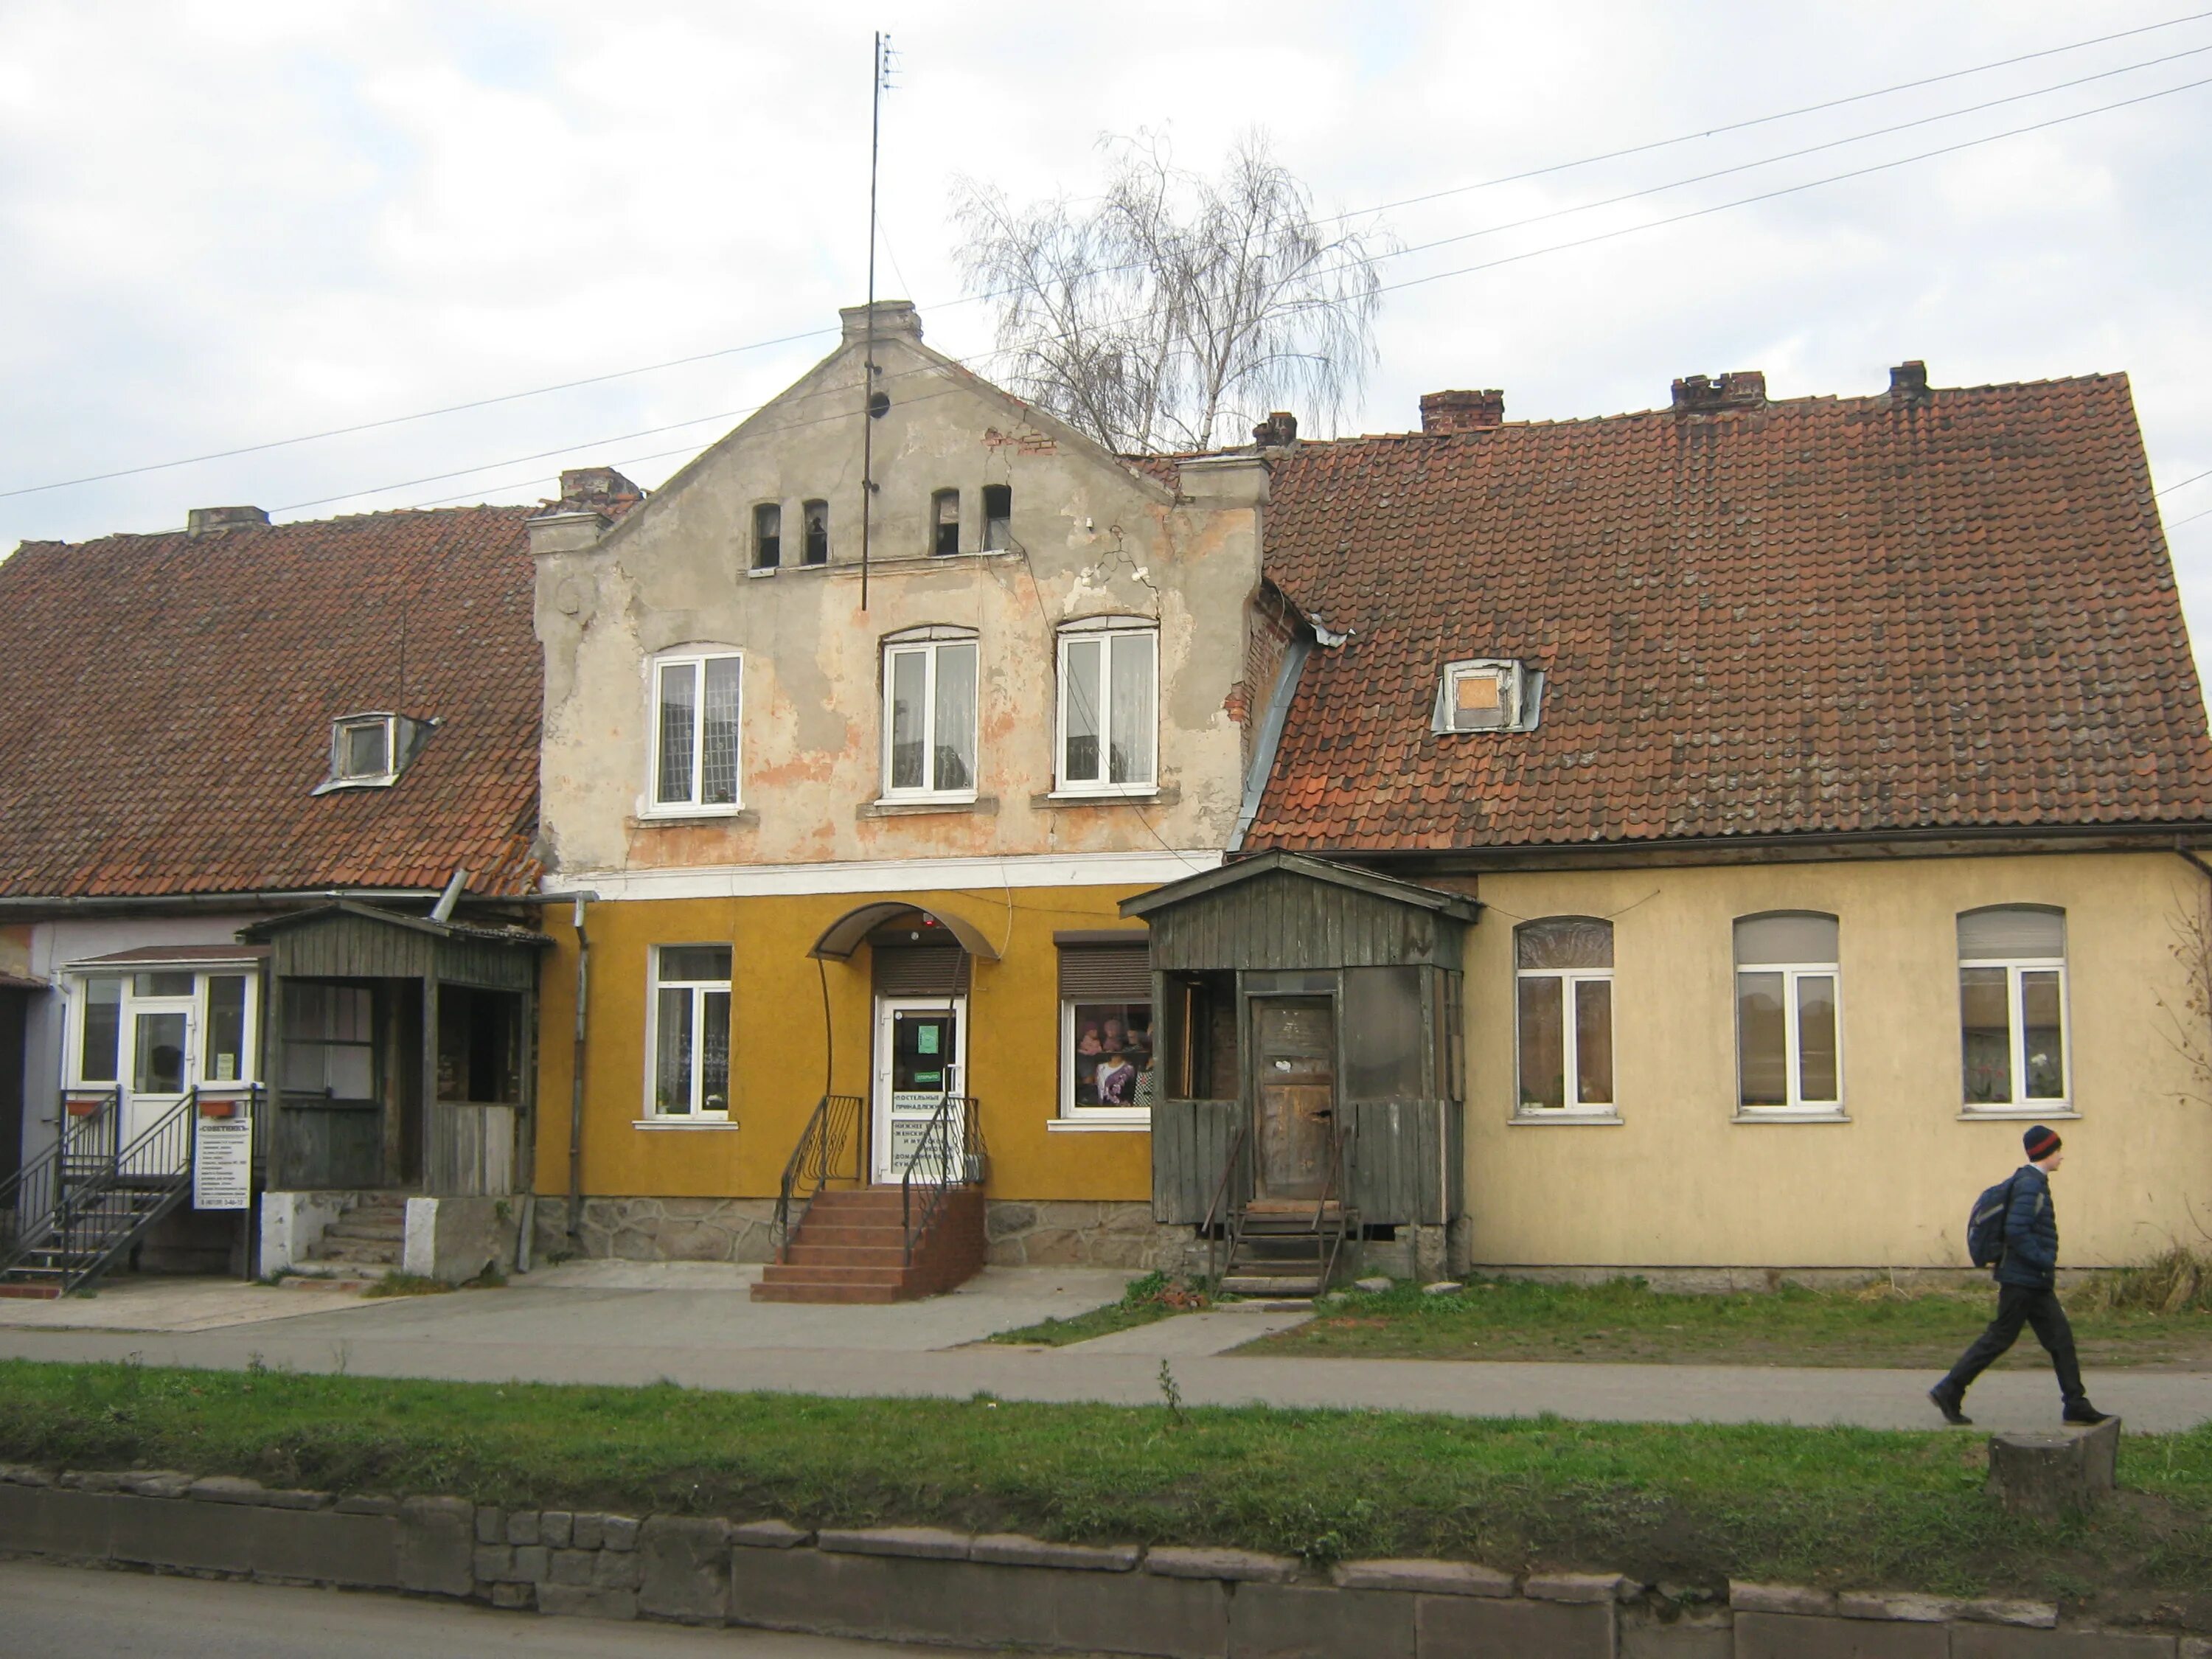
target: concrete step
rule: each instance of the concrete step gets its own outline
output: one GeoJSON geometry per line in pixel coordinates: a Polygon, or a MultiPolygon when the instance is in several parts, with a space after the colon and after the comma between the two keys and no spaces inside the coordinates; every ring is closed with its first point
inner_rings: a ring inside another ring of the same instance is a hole
{"type": "Polygon", "coordinates": [[[841,1265],[783,1263],[770,1263],[763,1268],[762,1282],[785,1284],[821,1284],[854,1283],[896,1285],[917,1273],[920,1267],[910,1268],[896,1263],[841,1265]]]}
{"type": "Polygon", "coordinates": [[[1318,1294],[1322,1287],[1317,1275],[1298,1277],[1230,1274],[1221,1280],[1221,1290],[1232,1294],[1289,1297],[1310,1297],[1318,1294]]]}
{"type": "Polygon", "coordinates": [[[913,1298],[913,1295],[899,1288],[848,1285],[786,1285],[763,1281],[752,1286],[751,1299],[757,1302],[847,1305],[863,1304],[887,1304],[913,1298]]]}
{"type": "Polygon", "coordinates": [[[59,1283],[46,1284],[17,1279],[11,1277],[0,1279],[0,1298],[37,1300],[58,1299],[62,1293],[59,1283]]]}
{"type": "Polygon", "coordinates": [[[372,1240],[336,1237],[327,1233],[301,1257],[302,1261],[380,1264],[397,1267],[404,1253],[401,1241],[372,1240]]]}
{"type": "Polygon", "coordinates": [[[387,1219],[379,1218],[364,1220],[348,1216],[328,1227],[322,1237],[325,1238],[342,1238],[362,1240],[404,1242],[404,1217],[387,1219]]]}

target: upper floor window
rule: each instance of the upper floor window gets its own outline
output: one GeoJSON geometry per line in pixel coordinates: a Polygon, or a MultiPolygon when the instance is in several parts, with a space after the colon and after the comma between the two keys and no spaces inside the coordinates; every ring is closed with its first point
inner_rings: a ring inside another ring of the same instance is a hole
{"type": "Polygon", "coordinates": [[[1840,1111],[1838,922],[1832,915],[1780,913],[1738,920],[1735,925],[1739,1050],[1740,1107],[1746,1112],[1781,1109],[1835,1113],[1840,1111]]]}
{"type": "Polygon", "coordinates": [[[659,659],[654,669],[654,758],[652,802],[656,811],[732,809],[738,805],[741,659],[737,653],[673,656],[659,659]]]}
{"type": "Polygon", "coordinates": [[[1011,532],[1012,491],[1009,484],[985,485],[981,492],[984,527],[982,548],[986,551],[1008,550],[1013,545],[1011,532]]]}
{"type": "Polygon", "coordinates": [[[1113,622],[1071,627],[1060,635],[1059,789],[1076,793],[1146,793],[1156,788],[1158,629],[1149,623],[1113,622]]]}
{"type": "Polygon", "coordinates": [[[766,502],[756,505],[753,510],[754,532],[754,551],[753,564],[755,568],[773,568],[780,564],[781,510],[778,503],[766,502]]]}
{"type": "Polygon", "coordinates": [[[1526,1115],[1576,1110],[1610,1114],[1615,1105],[1612,1014],[1613,950],[1612,925],[1600,919],[1559,918],[1524,923],[1515,933],[1520,1110],[1526,1115]]]}
{"type": "Polygon", "coordinates": [[[817,499],[805,501],[803,507],[804,524],[803,562],[807,565],[827,564],[830,556],[829,504],[826,500],[817,499]]]}
{"type": "Polygon", "coordinates": [[[1466,659],[1445,664],[1432,713],[1432,730],[1439,733],[1483,731],[1526,731],[1534,728],[1540,708],[1543,676],[1527,670],[1520,662],[1506,659],[1466,659]]]}
{"type": "Polygon", "coordinates": [[[948,489],[937,491],[932,497],[932,554],[939,556],[957,555],[961,550],[961,509],[960,495],[957,489],[948,489]]]}
{"type": "Polygon", "coordinates": [[[885,797],[972,799],[975,793],[977,722],[978,646],[973,635],[946,629],[925,629],[886,642],[884,672],[885,704],[884,771],[885,797]]]}
{"type": "Polygon", "coordinates": [[[1960,964],[1964,1098],[1966,1108],[2045,1109],[2068,1101],[2064,916],[2063,910],[2042,907],[1990,907],[1960,914],[1956,923],[1960,964]]]}

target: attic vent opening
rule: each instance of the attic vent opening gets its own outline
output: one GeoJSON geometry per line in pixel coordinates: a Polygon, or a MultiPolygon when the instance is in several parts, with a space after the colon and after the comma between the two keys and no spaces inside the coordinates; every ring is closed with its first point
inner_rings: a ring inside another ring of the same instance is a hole
{"type": "Polygon", "coordinates": [[[1538,716],[1543,677],[1513,659],[1465,659],[1444,665],[1432,717],[1432,730],[1438,733],[1492,731],[1527,731],[1534,728],[1538,716]]]}
{"type": "Polygon", "coordinates": [[[394,783],[437,724],[388,713],[341,715],[332,721],[329,776],[313,793],[319,794],[339,789],[386,787],[394,783]]]}

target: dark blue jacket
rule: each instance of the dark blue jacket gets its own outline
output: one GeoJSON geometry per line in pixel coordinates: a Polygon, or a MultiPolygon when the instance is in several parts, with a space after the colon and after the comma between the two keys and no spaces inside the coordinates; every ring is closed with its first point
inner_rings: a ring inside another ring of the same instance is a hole
{"type": "Polygon", "coordinates": [[[2014,1177],[2005,1225],[2003,1255],[1993,1273],[1998,1283],[2042,1289],[2054,1288],[2058,1255],[2058,1235],[2048,1176],[2031,1164],[2023,1167],[2014,1177]]]}

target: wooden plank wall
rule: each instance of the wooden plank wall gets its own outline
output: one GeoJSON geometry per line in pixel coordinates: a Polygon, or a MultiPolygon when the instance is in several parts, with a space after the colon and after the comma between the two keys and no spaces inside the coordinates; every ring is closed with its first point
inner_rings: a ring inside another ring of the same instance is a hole
{"type": "Polygon", "coordinates": [[[515,1109],[507,1105],[437,1103],[429,1109],[427,1191],[441,1195],[505,1196],[512,1194],[515,1109]]]}
{"type": "Polygon", "coordinates": [[[1401,1099],[1343,1104],[1338,1109],[1347,1119],[1350,1200],[1364,1224],[1441,1224],[1448,1219],[1447,1171],[1443,1157],[1447,1125],[1456,1116],[1449,1102],[1437,1099],[1401,1099]]]}
{"type": "Polygon", "coordinates": [[[1150,918],[1152,963],[1156,970],[1280,969],[1425,964],[1457,969],[1462,926],[1432,911],[1288,873],[1276,872],[1157,912],[1150,918]]]}
{"type": "Polygon", "coordinates": [[[1238,1118],[1239,1103],[1233,1100],[1162,1100],[1153,1106],[1152,1128],[1154,1218],[1161,1224],[1188,1225],[1201,1224],[1218,1187],[1238,1118]]]}
{"type": "Polygon", "coordinates": [[[332,1107],[319,1103],[312,1106],[283,1106],[273,1150],[276,1169],[269,1185],[281,1190],[349,1189],[379,1187],[384,1182],[384,1113],[374,1106],[332,1107]]]}

